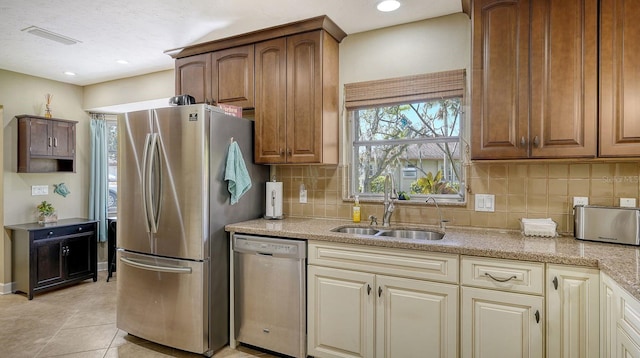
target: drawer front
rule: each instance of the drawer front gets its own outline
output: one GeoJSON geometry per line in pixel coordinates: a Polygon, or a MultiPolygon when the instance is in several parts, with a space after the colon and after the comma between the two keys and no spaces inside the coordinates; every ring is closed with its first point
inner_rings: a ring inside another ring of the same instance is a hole
{"type": "Polygon", "coordinates": [[[45,228],[40,230],[33,231],[33,239],[38,240],[56,237],[59,237],[77,234],[84,234],[94,232],[96,229],[96,223],[89,223],[85,224],[81,224],[68,226],[56,227],[45,228]]]}
{"type": "Polygon", "coordinates": [[[454,254],[448,254],[387,248],[365,247],[343,244],[310,242],[308,248],[308,261],[309,265],[315,265],[363,271],[373,273],[453,283],[458,283],[459,278],[458,261],[458,256],[454,254]]]}
{"type": "Polygon", "coordinates": [[[494,289],[531,294],[543,295],[544,291],[544,264],[540,263],[509,260],[462,256],[461,259],[461,284],[463,285],[494,289]]]}

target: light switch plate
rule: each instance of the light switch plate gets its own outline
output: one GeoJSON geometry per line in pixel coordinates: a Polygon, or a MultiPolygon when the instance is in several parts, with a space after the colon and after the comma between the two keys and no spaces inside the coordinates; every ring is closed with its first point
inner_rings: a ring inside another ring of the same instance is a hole
{"type": "Polygon", "coordinates": [[[630,207],[635,208],[636,206],[636,199],[634,198],[620,198],[620,207],[630,207]]]}
{"type": "Polygon", "coordinates": [[[32,193],[31,195],[33,196],[48,195],[48,185],[34,185],[32,186],[31,187],[32,193]]]}
{"type": "Polygon", "coordinates": [[[475,211],[494,212],[495,210],[495,195],[489,194],[475,194],[475,211]]]}
{"type": "Polygon", "coordinates": [[[299,203],[307,203],[307,192],[306,188],[304,184],[302,184],[300,185],[299,196],[299,203]]]}
{"type": "Polygon", "coordinates": [[[577,205],[589,205],[589,201],[588,197],[573,197],[573,205],[574,207],[577,205]]]}

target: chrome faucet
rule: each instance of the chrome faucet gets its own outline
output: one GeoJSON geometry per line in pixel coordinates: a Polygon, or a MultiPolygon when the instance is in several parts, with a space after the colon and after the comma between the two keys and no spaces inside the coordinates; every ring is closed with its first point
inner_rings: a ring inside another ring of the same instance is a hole
{"type": "Polygon", "coordinates": [[[398,198],[397,197],[393,176],[390,174],[386,174],[384,181],[384,202],[383,200],[384,208],[383,223],[383,227],[389,227],[391,217],[395,208],[393,200],[398,198]]]}
{"type": "Polygon", "coordinates": [[[427,198],[428,199],[424,202],[428,203],[429,201],[433,201],[438,212],[439,218],[439,226],[441,230],[445,230],[446,226],[446,222],[448,222],[447,220],[443,220],[442,213],[439,207],[437,202],[434,197],[431,196],[427,198]]]}

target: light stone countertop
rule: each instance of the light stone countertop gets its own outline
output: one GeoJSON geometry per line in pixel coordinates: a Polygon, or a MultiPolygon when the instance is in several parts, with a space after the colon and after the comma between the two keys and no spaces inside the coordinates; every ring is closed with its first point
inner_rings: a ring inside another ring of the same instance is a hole
{"type": "MultiPolygon", "coordinates": [[[[226,225],[225,230],[229,232],[353,244],[417,250],[540,262],[580,266],[597,267],[608,275],[640,301],[640,248],[633,246],[583,241],[568,236],[552,238],[526,237],[518,231],[447,227],[445,236],[442,240],[434,241],[348,234],[329,231],[340,226],[357,226],[368,227],[367,223],[354,224],[350,221],[313,218],[287,218],[283,220],[271,220],[259,219],[226,225]]],[[[393,228],[417,228],[437,230],[434,226],[403,225],[392,225],[393,228]]],[[[376,229],[387,229],[377,225],[376,229]]]]}

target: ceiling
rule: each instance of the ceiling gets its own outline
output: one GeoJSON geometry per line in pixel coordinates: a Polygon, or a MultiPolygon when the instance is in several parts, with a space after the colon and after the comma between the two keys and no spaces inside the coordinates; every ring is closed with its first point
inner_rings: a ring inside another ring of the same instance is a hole
{"type": "Polygon", "coordinates": [[[12,71],[82,86],[122,78],[173,68],[173,60],[165,51],[326,14],[348,34],[461,12],[461,0],[401,0],[402,6],[395,12],[383,13],[376,10],[377,0],[136,0],[55,0],[0,0],[0,69],[12,71]],[[34,26],[80,41],[76,44],[66,45],[36,36],[21,30],[34,26]],[[77,76],[66,76],[65,71],[75,72],[77,76]],[[126,60],[129,64],[118,64],[116,60],[126,60]]]}

